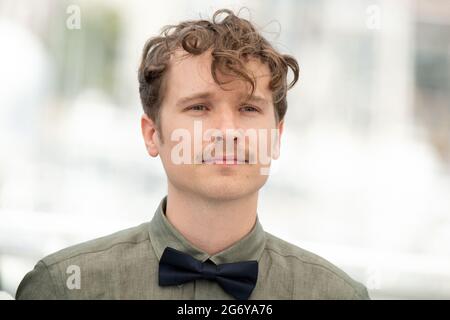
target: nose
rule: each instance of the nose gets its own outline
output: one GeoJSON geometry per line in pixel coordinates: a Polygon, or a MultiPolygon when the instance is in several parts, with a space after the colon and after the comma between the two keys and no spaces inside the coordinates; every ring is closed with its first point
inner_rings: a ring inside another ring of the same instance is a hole
{"type": "Polygon", "coordinates": [[[235,110],[234,106],[225,104],[223,104],[221,108],[218,108],[211,119],[210,125],[209,127],[214,129],[211,136],[210,135],[211,148],[214,148],[213,152],[214,156],[216,155],[218,143],[220,143],[223,148],[221,152],[224,155],[233,155],[242,161],[247,159],[246,144],[244,130],[239,126],[241,126],[239,110],[235,110]]]}
{"type": "Polygon", "coordinates": [[[225,132],[226,129],[235,129],[236,127],[236,123],[237,121],[235,113],[231,108],[224,105],[223,108],[218,109],[217,117],[218,127],[221,131],[225,132]]]}
{"type": "Polygon", "coordinates": [[[231,108],[225,106],[219,110],[216,115],[215,128],[219,130],[221,134],[221,137],[217,135],[214,137],[217,139],[227,139],[227,141],[232,141],[236,142],[238,138],[238,132],[239,126],[237,116],[231,108]]]}

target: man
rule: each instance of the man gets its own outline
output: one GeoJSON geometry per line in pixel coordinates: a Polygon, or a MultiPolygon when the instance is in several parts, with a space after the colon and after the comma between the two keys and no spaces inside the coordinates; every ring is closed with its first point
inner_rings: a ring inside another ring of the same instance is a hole
{"type": "Polygon", "coordinates": [[[142,133],[148,153],[153,157],[160,156],[167,176],[168,192],[159,204],[151,221],[142,225],[65,249],[44,258],[24,278],[17,291],[17,299],[250,299],[369,299],[366,288],[324,259],[264,231],[257,215],[258,192],[267,180],[270,163],[264,155],[270,155],[269,159],[277,159],[287,105],[286,92],[298,79],[298,64],[293,57],[279,53],[258,33],[250,22],[238,17],[228,10],[218,10],[211,20],[187,21],[164,29],[160,36],[150,39],[145,46],[139,71],[140,94],[144,112],[141,121],[142,133]],[[294,80],[287,85],[287,75],[289,68],[293,72],[294,80]]]}

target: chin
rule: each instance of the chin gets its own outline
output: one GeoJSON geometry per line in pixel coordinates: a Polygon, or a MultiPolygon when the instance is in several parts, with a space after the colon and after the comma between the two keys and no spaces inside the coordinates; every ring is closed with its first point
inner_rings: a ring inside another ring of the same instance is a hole
{"type": "Polygon", "coordinates": [[[181,172],[172,175],[171,183],[178,189],[207,199],[219,201],[230,201],[242,198],[258,192],[263,186],[266,183],[268,176],[258,175],[253,175],[252,173],[242,174],[223,175],[223,174],[208,174],[196,172],[193,175],[192,172],[181,172]]]}

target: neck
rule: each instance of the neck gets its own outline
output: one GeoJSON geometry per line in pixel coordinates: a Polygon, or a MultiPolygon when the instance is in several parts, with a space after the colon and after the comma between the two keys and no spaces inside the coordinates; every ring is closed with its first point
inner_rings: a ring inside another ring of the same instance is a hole
{"type": "Polygon", "coordinates": [[[228,200],[221,200],[206,198],[194,194],[181,191],[175,188],[168,181],[168,194],[166,208],[166,216],[170,223],[192,244],[210,255],[216,254],[231,246],[247,235],[255,225],[257,212],[257,208],[258,192],[238,199],[228,200]]]}

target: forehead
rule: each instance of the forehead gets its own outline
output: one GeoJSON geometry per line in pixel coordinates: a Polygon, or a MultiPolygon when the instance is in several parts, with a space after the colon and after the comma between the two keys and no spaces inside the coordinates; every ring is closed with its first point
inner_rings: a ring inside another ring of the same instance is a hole
{"type": "MultiPolygon", "coordinates": [[[[221,96],[226,95],[237,97],[242,97],[249,93],[251,88],[249,83],[243,79],[232,76],[222,74],[217,69],[217,77],[222,82],[226,81],[230,83],[222,85],[223,89],[215,82],[212,76],[211,71],[212,56],[210,50],[200,55],[195,56],[186,54],[185,50],[176,50],[171,58],[166,81],[166,100],[172,100],[199,92],[209,92],[217,94],[221,96]]],[[[272,93],[269,87],[271,76],[268,66],[255,58],[251,58],[245,63],[246,69],[253,73],[256,79],[256,85],[254,95],[261,96],[272,102],[272,93]]]]}

